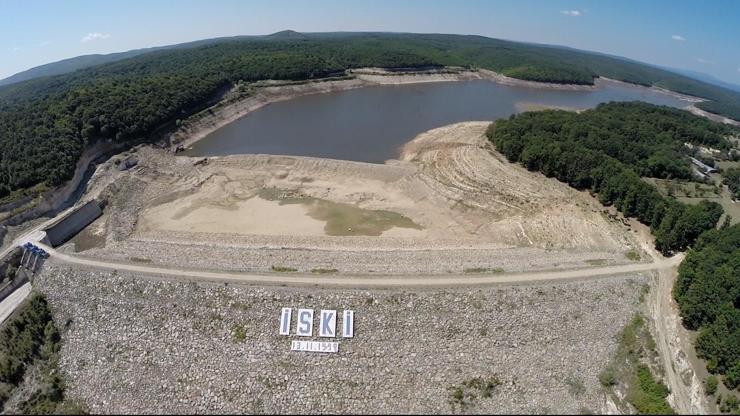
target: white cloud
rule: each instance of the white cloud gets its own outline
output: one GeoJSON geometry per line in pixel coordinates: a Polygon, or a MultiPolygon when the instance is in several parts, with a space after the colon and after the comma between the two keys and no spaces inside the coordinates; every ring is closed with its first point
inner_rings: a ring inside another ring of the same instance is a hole
{"type": "Polygon", "coordinates": [[[678,41],[684,41],[687,40],[683,37],[679,35],[672,35],[671,39],[678,41]]]}
{"type": "Polygon", "coordinates": [[[582,11],[578,10],[564,10],[560,12],[560,13],[564,15],[576,17],[580,16],[584,13],[582,11]]]}
{"type": "Polygon", "coordinates": [[[738,66],[737,71],[740,72],[740,67],[739,68],[738,66]]]}
{"type": "Polygon", "coordinates": [[[42,47],[51,45],[53,43],[50,41],[44,41],[40,43],[39,46],[43,46],[42,47]]]}
{"type": "Polygon", "coordinates": [[[715,62],[702,58],[696,58],[696,61],[703,64],[709,64],[714,65],[715,63],[715,62]]]}
{"type": "Polygon", "coordinates": [[[19,47],[12,47],[8,49],[9,51],[14,52],[18,52],[22,49],[19,47]]]}
{"type": "Polygon", "coordinates": [[[82,43],[84,43],[97,40],[101,40],[109,38],[112,35],[100,33],[89,33],[88,35],[84,36],[81,40],[82,43]]]}

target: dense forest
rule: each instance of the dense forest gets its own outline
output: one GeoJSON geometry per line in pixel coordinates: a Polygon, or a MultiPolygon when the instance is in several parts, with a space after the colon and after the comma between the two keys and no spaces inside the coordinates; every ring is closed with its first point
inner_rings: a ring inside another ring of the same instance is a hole
{"type": "Polygon", "coordinates": [[[740,223],[721,230],[710,230],[698,240],[695,247],[689,252],[679,268],[679,276],[673,291],[680,310],[684,323],[688,328],[700,331],[696,345],[698,355],[707,360],[709,372],[723,374],[725,385],[731,389],[740,388],[740,223]]]}
{"type": "Polygon", "coordinates": [[[562,111],[547,111],[519,114],[492,124],[487,133],[497,149],[511,161],[520,163],[530,170],[541,172],[549,177],[554,177],[578,189],[587,189],[597,194],[600,201],[606,205],[613,205],[626,216],[633,217],[650,226],[656,238],[656,247],[665,254],[684,250],[691,245],[702,232],[715,227],[724,210],[717,203],[704,201],[695,205],[686,205],[670,197],[663,197],[655,187],[645,181],[642,177],[669,178],[690,178],[691,172],[684,142],[726,149],[730,145],[724,136],[735,133],[734,128],[709,121],[680,110],[634,102],[603,104],[594,109],[578,113],[562,111]]]}
{"type": "MultiPolygon", "coordinates": [[[[564,48],[519,43],[474,36],[361,33],[300,34],[293,32],[282,32],[272,36],[228,39],[196,43],[186,47],[158,50],[114,62],[84,68],[67,74],[33,79],[0,88],[0,198],[34,187],[55,186],[70,178],[83,149],[94,140],[107,139],[129,141],[147,138],[156,128],[201,109],[219,92],[240,81],[247,82],[268,79],[299,80],[324,77],[357,67],[414,68],[445,65],[484,68],[522,79],[560,83],[592,84],[598,75],[645,85],[655,85],[710,99],[699,106],[740,120],[740,94],[736,93],[663,70],[621,59],[564,48]]],[[[670,162],[670,153],[654,155],[655,160],[644,160],[645,168],[663,170],[661,163],[680,170],[664,174],[679,177],[686,174],[685,168],[670,162]]]]}

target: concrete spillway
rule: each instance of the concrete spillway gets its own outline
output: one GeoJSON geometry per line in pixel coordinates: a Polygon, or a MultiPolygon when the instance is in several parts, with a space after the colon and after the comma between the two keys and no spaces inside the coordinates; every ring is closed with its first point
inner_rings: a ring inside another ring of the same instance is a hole
{"type": "Polygon", "coordinates": [[[99,204],[96,200],[92,200],[74,210],[56,222],[45,229],[47,243],[53,247],[59,246],[71,238],[95,220],[102,215],[102,210],[99,204]]]}

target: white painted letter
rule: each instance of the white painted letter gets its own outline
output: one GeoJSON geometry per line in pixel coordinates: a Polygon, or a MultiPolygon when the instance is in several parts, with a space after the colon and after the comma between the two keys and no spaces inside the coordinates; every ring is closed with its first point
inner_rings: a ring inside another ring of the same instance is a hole
{"type": "Polygon", "coordinates": [[[353,336],[354,321],[353,318],[353,311],[349,310],[345,310],[343,316],[343,338],[352,338],[353,336]]]}
{"type": "Polygon", "coordinates": [[[313,322],[313,309],[298,309],[298,316],[296,330],[297,335],[300,336],[308,337],[312,336],[313,322]]]}
{"type": "Polygon", "coordinates": [[[320,337],[332,337],[332,338],[336,336],[336,310],[322,310],[320,317],[320,337]]]}
{"type": "Polygon", "coordinates": [[[292,310],[291,308],[282,308],[280,323],[280,335],[290,335],[291,314],[292,310]]]}

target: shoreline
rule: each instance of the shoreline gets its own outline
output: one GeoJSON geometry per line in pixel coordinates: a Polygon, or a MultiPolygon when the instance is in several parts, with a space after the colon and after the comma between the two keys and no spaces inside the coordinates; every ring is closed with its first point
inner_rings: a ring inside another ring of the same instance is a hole
{"type": "Polygon", "coordinates": [[[566,91],[595,91],[603,88],[607,84],[612,83],[650,90],[692,103],[690,107],[700,111],[694,104],[705,100],[656,87],[647,87],[602,77],[595,78],[594,85],[560,84],[539,82],[516,79],[486,69],[472,70],[448,68],[442,70],[398,73],[378,68],[360,68],[346,72],[353,78],[340,80],[326,79],[293,83],[289,82],[270,85],[269,81],[259,83],[256,93],[232,102],[222,101],[198,113],[200,117],[185,120],[183,126],[166,137],[171,151],[181,147],[186,149],[215,131],[267,105],[308,95],[345,91],[372,86],[395,85],[441,82],[455,82],[477,80],[488,80],[505,86],[566,91]]]}

